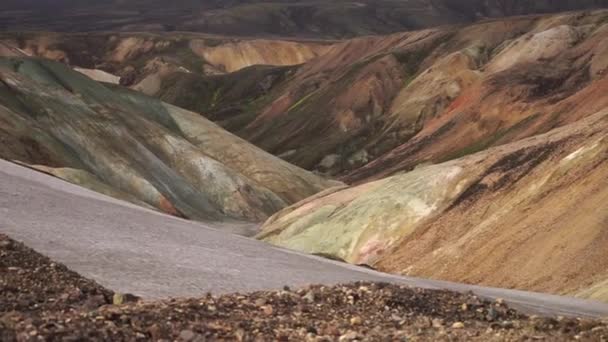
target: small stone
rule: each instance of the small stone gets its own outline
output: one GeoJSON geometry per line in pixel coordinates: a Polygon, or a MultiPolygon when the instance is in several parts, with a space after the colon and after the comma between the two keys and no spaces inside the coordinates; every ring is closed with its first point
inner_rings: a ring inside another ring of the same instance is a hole
{"type": "Polygon", "coordinates": [[[490,308],[486,316],[486,320],[491,321],[495,321],[498,316],[498,314],[496,310],[492,308],[490,308]]]}
{"type": "Polygon", "coordinates": [[[120,293],[115,293],[113,296],[113,305],[122,305],[124,302],[124,298],[122,294],[120,293]]]}
{"type": "Polygon", "coordinates": [[[245,340],[246,333],[244,329],[240,328],[235,332],[235,336],[237,340],[238,341],[240,342],[245,340]]]}
{"type": "Polygon", "coordinates": [[[153,324],[152,326],[148,328],[148,332],[153,340],[157,340],[161,338],[161,329],[158,324],[153,324]]]}
{"type": "Polygon", "coordinates": [[[453,322],[452,328],[455,329],[463,329],[465,327],[464,323],[460,322],[455,322],[454,324],[453,322]]]}
{"type": "Polygon", "coordinates": [[[313,303],[315,300],[315,296],[313,292],[311,291],[310,291],[307,293],[302,298],[305,300],[310,303],[313,303]]]}
{"type": "Polygon", "coordinates": [[[505,329],[510,329],[514,328],[514,323],[511,321],[504,321],[501,323],[501,327],[505,329]]]}
{"type": "Polygon", "coordinates": [[[86,309],[91,310],[99,308],[101,306],[106,304],[106,301],[103,295],[96,295],[96,296],[92,296],[87,299],[83,305],[86,309]]]}
{"type": "Polygon", "coordinates": [[[498,298],[495,300],[496,304],[501,305],[505,304],[504,303],[504,299],[502,298],[498,298]]]}
{"type": "Polygon", "coordinates": [[[350,331],[344,334],[339,337],[339,342],[351,341],[356,340],[359,336],[357,332],[353,331],[350,331]]]}
{"type": "Polygon", "coordinates": [[[353,325],[360,325],[362,324],[362,320],[361,317],[357,316],[350,318],[350,324],[353,325]]]}
{"type": "Polygon", "coordinates": [[[391,313],[391,320],[398,322],[403,320],[403,318],[402,317],[397,315],[393,313],[392,315],[391,313]]]}
{"type": "Polygon", "coordinates": [[[267,303],[266,299],[262,298],[259,298],[255,300],[255,305],[258,306],[262,306],[266,304],[267,303]]]}
{"type": "Polygon", "coordinates": [[[179,335],[179,338],[184,341],[190,341],[194,339],[195,338],[195,334],[193,331],[189,330],[182,330],[179,335]]]}
{"type": "Polygon", "coordinates": [[[340,335],[339,328],[334,325],[328,325],[324,330],[323,334],[331,336],[336,336],[340,335]]]}
{"type": "Polygon", "coordinates": [[[436,328],[440,328],[444,326],[442,320],[437,318],[432,320],[432,327],[436,328]]]}
{"type": "Polygon", "coordinates": [[[461,306],[461,310],[463,311],[467,311],[468,309],[468,305],[465,303],[464,302],[461,306]]]}
{"type": "MultiPolygon", "coordinates": [[[[311,333],[307,333],[306,336],[306,341],[309,341],[314,342],[312,341],[317,341],[317,338],[315,334],[311,333]]],[[[287,336],[286,341],[289,341],[289,339],[287,336]]]]}
{"type": "Polygon", "coordinates": [[[266,305],[261,307],[262,310],[265,315],[268,316],[272,315],[274,311],[272,306],[270,305],[266,305]]]}

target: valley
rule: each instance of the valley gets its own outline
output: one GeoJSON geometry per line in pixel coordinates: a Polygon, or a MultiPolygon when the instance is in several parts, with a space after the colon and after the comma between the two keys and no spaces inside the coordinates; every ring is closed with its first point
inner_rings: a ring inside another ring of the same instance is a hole
{"type": "MultiPolygon", "coordinates": [[[[522,340],[537,326],[529,315],[601,318],[608,313],[608,37],[608,3],[602,1],[363,0],[359,1],[179,1],[169,9],[161,1],[61,0],[52,5],[38,0],[4,2],[0,18],[0,243],[4,246],[28,246],[27,258],[48,257],[74,271],[101,294],[110,311],[120,308],[135,316],[164,312],[166,298],[198,298],[211,291],[230,303],[214,319],[228,331],[204,325],[209,337],[230,336],[243,327],[237,321],[260,316],[240,309],[240,291],[267,298],[279,309],[285,296],[292,298],[303,316],[294,317],[285,336],[300,339],[314,332],[297,331],[300,317],[317,325],[319,316],[307,317],[309,299],[290,296],[291,287],[314,289],[328,309],[336,311],[337,296],[371,286],[373,295],[390,302],[393,293],[412,287],[406,296],[447,309],[436,317],[423,305],[412,319],[407,335],[426,340],[485,340],[496,331],[497,340],[522,340]],[[150,306],[122,307],[108,299],[111,291],[144,297],[150,306]],[[505,300],[506,319],[520,322],[508,329],[486,317],[488,307],[500,307],[505,300]],[[451,310],[463,301],[478,306],[483,317],[451,310]],[[239,314],[239,320],[219,320],[227,311],[239,314]],[[434,318],[453,326],[436,326],[434,318]]],[[[359,330],[360,336],[396,337],[390,315],[404,314],[401,307],[364,322],[334,321],[340,327],[326,331],[332,341],[359,330]],[[382,335],[374,318],[394,335],[382,335]]],[[[608,338],[599,320],[588,326],[579,321],[555,336],[557,323],[540,334],[545,339],[608,338]]],[[[154,340],[153,332],[122,324],[103,331],[119,339],[130,339],[135,331],[154,340]]],[[[186,340],[181,333],[197,326],[169,324],[157,337],[186,340]]],[[[30,327],[0,318],[0,340],[6,328],[16,339],[30,327]]],[[[20,296],[7,281],[15,281],[9,269],[27,267],[0,264],[0,285],[20,296]]],[[[265,338],[284,336],[262,318],[254,335],[265,338]]],[[[70,316],[87,331],[95,331],[91,322],[70,316]]],[[[364,315],[354,298],[348,314],[364,315]]],[[[274,319],[265,302],[254,309],[274,319]]],[[[23,309],[20,322],[40,313],[23,309]]],[[[49,338],[63,332],[39,326],[49,338]]],[[[69,315],[48,307],[49,318],[69,315]]],[[[78,303],[74,312],[87,312],[86,303],[78,303]]],[[[186,323],[199,316],[189,311],[186,323]]]]}

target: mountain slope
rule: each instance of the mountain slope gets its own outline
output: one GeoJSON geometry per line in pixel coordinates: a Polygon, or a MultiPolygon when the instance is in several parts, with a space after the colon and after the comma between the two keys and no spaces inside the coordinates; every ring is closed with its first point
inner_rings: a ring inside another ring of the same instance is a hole
{"type": "Polygon", "coordinates": [[[608,67],[605,48],[608,44],[608,11],[597,11],[536,18],[523,18],[486,22],[460,28],[439,28],[381,37],[360,38],[333,45],[328,52],[302,66],[253,103],[253,108],[244,108],[242,112],[251,113],[235,132],[258,146],[306,169],[314,169],[343,177],[348,183],[357,183],[411,169],[422,163],[436,163],[537,134],[576,120],[605,106],[608,100],[605,91],[608,67]]]}
{"type": "Polygon", "coordinates": [[[149,1],[137,0],[125,1],[97,0],[85,1],[63,0],[56,1],[36,0],[23,1],[5,0],[0,6],[0,29],[16,31],[25,30],[60,31],[188,31],[247,36],[291,36],[325,38],[348,37],[372,34],[382,34],[455,23],[470,23],[482,18],[588,9],[608,5],[606,0],[425,0],[337,0],[333,1],[297,0],[264,1],[260,0],[217,1],[213,0],[187,0],[173,1],[169,7],[164,1],[149,1]]]}
{"type": "Polygon", "coordinates": [[[3,142],[0,147],[0,157],[22,163],[81,185],[140,204],[143,203],[175,215],[202,220],[231,218],[256,221],[264,218],[285,206],[334,184],[287,163],[260,150],[223,130],[199,115],[119,87],[108,88],[59,63],[35,59],[5,58],[0,60],[0,131],[3,142]]]}
{"type": "Polygon", "coordinates": [[[540,135],[484,151],[441,164],[422,167],[410,172],[349,188],[321,193],[280,212],[269,219],[258,237],[275,244],[301,251],[339,258],[351,263],[371,265],[385,271],[410,275],[478,284],[572,295],[607,301],[608,251],[604,248],[608,232],[608,106],[602,110],[576,122],[540,135]]]}

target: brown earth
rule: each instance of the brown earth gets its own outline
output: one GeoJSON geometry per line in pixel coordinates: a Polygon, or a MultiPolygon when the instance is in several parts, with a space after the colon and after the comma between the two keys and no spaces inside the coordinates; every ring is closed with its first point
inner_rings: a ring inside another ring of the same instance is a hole
{"type": "Polygon", "coordinates": [[[424,290],[395,285],[362,283],[334,286],[311,286],[304,289],[260,292],[152,302],[134,302],[136,298],[111,292],[5,236],[0,235],[0,285],[3,290],[0,295],[0,336],[3,341],[66,340],[80,339],[93,340],[164,340],[195,341],[208,339],[249,341],[258,340],[364,341],[386,340],[441,341],[469,340],[492,341],[546,340],[557,341],[576,339],[587,341],[608,341],[608,326],[598,321],[564,318],[528,317],[508,308],[501,301],[487,302],[469,294],[458,294],[446,291],[424,290]]]}

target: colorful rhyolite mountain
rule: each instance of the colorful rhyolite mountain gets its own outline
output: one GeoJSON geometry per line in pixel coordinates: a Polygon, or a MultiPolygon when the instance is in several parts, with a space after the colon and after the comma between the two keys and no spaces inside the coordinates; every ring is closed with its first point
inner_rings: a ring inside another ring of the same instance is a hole
{"type": "MultiPolygon", "coordinates": [[[[402,70],[396,54],[372,52],[362,69],[343,90],[345,95],[365,88],[348,102],[334,94],[333,106],[349,102],[348,108],[367,108],[360,111],[333,111],[332,120],[343,118],[343,138],[365,130],[369,136],[353,149],[373,161],[347,172],[345,180],[359,185],[326,191],[284,210],[269,219],[258,237],[274,244],[367,265],[390,272],[464,282],[558,293],[608,301],[608,251],[605,247],[608,237],[608,11],[534,19],[526,18],[478,24],[452,32],[433,30],[380,39],[372,38],[351,42],[394,51],[398,45],[417,46],[408,59],[417,71],[409,78],[385,70],[402,70]],[[376,156],[373,150],[383,147],[390,138],[400,144],[376,156]],[[424,42],[439,34],[444,36],[437,45],[423,50],[424,42]],[[352,113],[368,113],[370,120],[352,113]]],[[[299,70],[303,72],[330,60],[329,53],[299,70]]],[[[277,115],[267,128],[286,117],[277,115]]],[[[370,53],[371,47],[358,54],[370,53]]]]}
{"type": "Polygon", "coordinates": [[[291,203],[300,200],[334,184],[271,155],[236,137],[199,115],[116,86],[105,86],[57,62],[23,58],[2,58],[0,64],[0,157],[21,163],[95,190],[183,217],[204,220],[236,219],[258,221],[291,203]]]}

